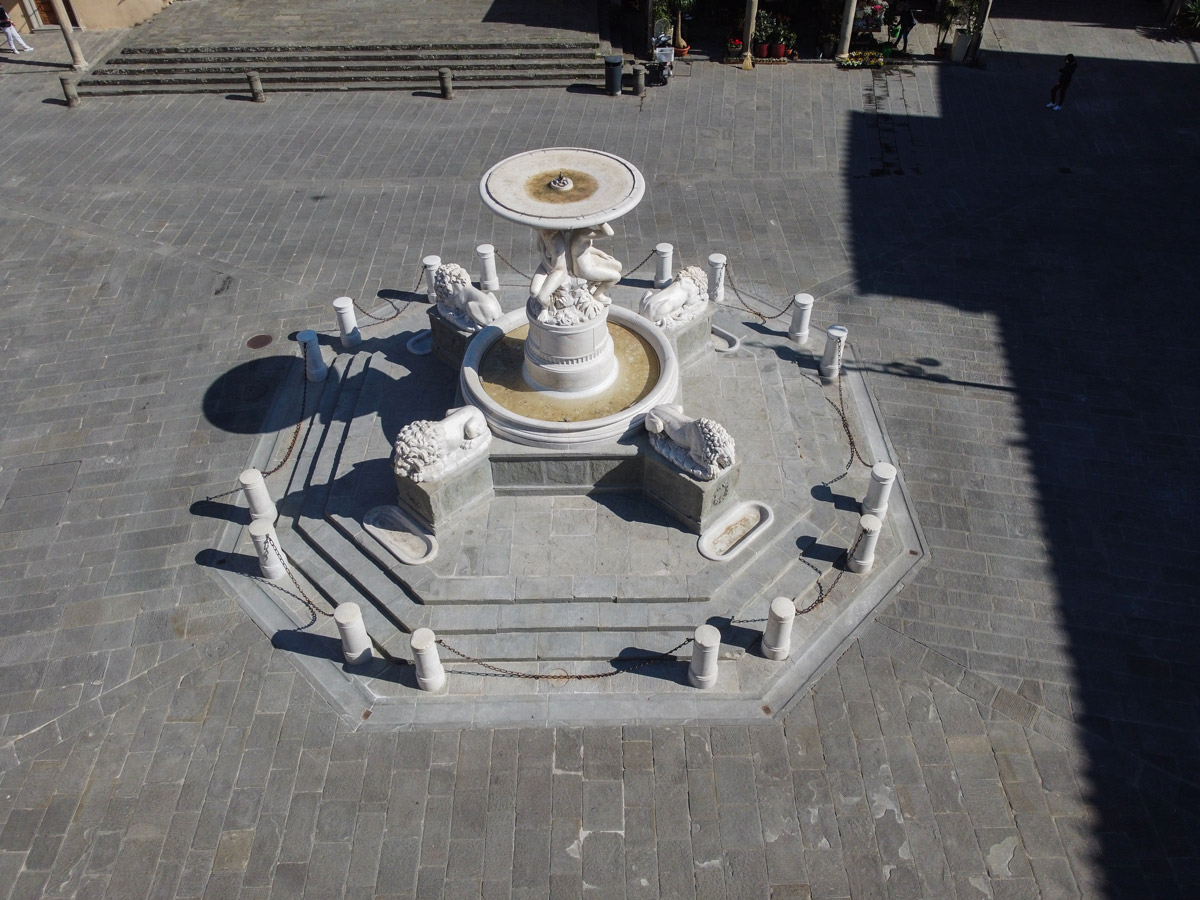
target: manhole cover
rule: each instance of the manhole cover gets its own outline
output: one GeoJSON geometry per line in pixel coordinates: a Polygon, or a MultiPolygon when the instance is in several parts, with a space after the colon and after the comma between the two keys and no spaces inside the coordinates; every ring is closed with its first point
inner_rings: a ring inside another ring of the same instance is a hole
{"type": "Polygon", "coordinates": [[[272,336],[268,334],[258,334],[250,338],[246,343],[247,348],[258,350],[267,346],[273,341],[272,336]]]}

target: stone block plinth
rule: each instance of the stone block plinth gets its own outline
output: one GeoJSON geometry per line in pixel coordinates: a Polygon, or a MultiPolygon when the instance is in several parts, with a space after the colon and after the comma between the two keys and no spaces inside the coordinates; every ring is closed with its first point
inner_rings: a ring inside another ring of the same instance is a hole
{"type": "Polygon", "coordinates": [[[686,365],[713,351],[713,345],[711,336],[714,305],[709,303],[702,312],[689,322],[679,327],[667,327],[663,329],[675,351],[681,365],[686,365]]]}
{"type": "Polygon", "coordinates": [[[710,481],[700,481],[685,473],[650,446],[645,453],[643,473],[643,495],[673,517],[689,531],[700,534],[726,509],[729,502],[735,498],[740,464],[736,463],[710,481]]]}
{"type": "Polygon", "coordinates": [[[457,371],[461,368],[467,345],[476,333],[461,329],[438,310],[435,305],[427,309],[430,324],[433,352],[438,359],[457,371]]]}
{"type": "Polygon", "coordinates": [[[414,517],[433,534],[445,533],[479,505],[490,502],[494,495],[491,467],[488,458],[484,456],[467,466],[457,470],[443,480],[416,482],[404,475],[396,475],[397,505],[414,517]]]}

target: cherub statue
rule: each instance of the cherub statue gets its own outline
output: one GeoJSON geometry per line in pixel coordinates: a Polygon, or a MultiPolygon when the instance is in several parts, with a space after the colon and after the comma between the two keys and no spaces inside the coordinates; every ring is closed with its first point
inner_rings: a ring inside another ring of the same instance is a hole
{"type": "Polygon", "coordinates": [[[587,281],[591,292],[596,299],[607,305],[611,303],[608,293],[622,278],[620,261],[594,246],[593,239],[601,235],[611,236],[615,233],[609,223],[602,223],[598,226],[575,229],[570,234],[571,270],[574,275],[587,281]]]}

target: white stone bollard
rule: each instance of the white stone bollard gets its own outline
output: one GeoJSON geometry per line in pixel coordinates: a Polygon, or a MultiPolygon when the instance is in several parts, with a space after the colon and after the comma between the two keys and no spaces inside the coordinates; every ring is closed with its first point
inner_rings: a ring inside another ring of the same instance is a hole
{"type": "Polygon", "coordinates": [[[438,653],[435,634],[431,629],[422,627],[413,632],[410,643],[414,656],[417,683],[422,691],[439,691],[446,685],[446,675],[438,653]]]}
{"type": "Polygon", "coordinates": [[[717,660],[721,639],[719,630],[712,625],[706,624],[698,627],[695,632],[692,658],[688,669],[688,681],[692,686],[702,689],[709,689],[715,685],[718,673],[718,665],[717,660]]]}
{"type": "Polygon", "coordinates": [[[724,294],[727,257],[720,253],[713,253],[708,256],[710,298],[716,303],[724,304],[724,294]]]}
{"type": "Polygon", "coordinates": [[[278,580],[286,574],[287,570],[272,522],[264,519],[251,521],[248,530],[258,557],[260,569],[263,578],[272,581],[278,580]]]}
{"type": "Polygon", "coordinates": [[[334,613],[334,617],[341,637],[343,653],[347,665],[359,665],[372,659],[373,655],[372,645],[364,624],[359,606],[352,602],[339,604],[334,613]]]}
{"type": "Polygon", "coordinates": [[[490,244],[481,244],[476,249],[480,259],[482,269],[480,280],[480,289],[486,292],[497,292],[500,288],[496,263],[494,246],[490,244]]]}
{"type": "Polygon", "coordinates": [[[767,625],[764,631],[761,643],[763,655],[769,659],[778,661],[786,659],[790,652],[790,644],[791,632],[796,613],[795,604],[789,597],[777,597],[771,602],[767,625]]]}
{"type": "Polygon", "coordinates": [[[835,324],[827,327],[827,338],[822,359],[819,365],[819,372],[822,377],[833,379],[840,376],[843,353],[848,331],[844,326],[835,324]]]}
{"type": "Polygon", "coordinates": [[[879,462],[872,467],[870,483],[866,495],[861,505],[862,513],[876,516],[882,520],[886,514],[890,494],[897,475],[897,470],[894,466],[886,462],[879,462]]]}
{"type": "Polygon", "coordinates": [[[311,330],[303,330],[297,333],[297,340],[304,346],[306,378],[311,383],[321,382],[325,380],[328,373],[328,369],[321,352],[316,332],[311,330]]]}
{"type": "Polygon", "coordinates": [[[353,299],[349,297],[340,297],[332,301],[341,337],[342,348],[349,349],[359,345],[363,341],[356,319],[353,299]]]}
{"type": "Polygon", "coordinates": [[[862,574],[870,571],[874,562],[875,552],[883,522],[876,516],[867,514],[860,517],[861,534],[855,552],[848,560],[847,567],[853,573],[862,574]]]}
{"type": "Polygon", "coordinates": [[[814,297],[807,293],[796,293],[793,299],[793,312],[788,334],[790,340],[801,346],[806,346],[809,336],[809,330],[812,310],[814,303],[814,297]]]}
{"type": "Polygon", "coordinates": [[[655,250],[657,256],[654,280],[654,287],[660,290],[673,282],[673,244],[663,242],[656,245],[655,250]]]}
{"type": "Polygon", "coordinates": [[[239,474],[239,483],[242,489],[250,511],[252,521],[263,520],[273,524],[278,517],[277,509],[268,491],[261,471],[255,468],[249,468],[239,474]]]}
{"type": "Polygon", "coordinates": [[[423,258],[422,263],[425,274],[427,293],[427,299],[429,303],[436,303],[437,299],[435,281],[435,273],[442,263],[440,256],[434,255],[430,255],[423,258]]]}

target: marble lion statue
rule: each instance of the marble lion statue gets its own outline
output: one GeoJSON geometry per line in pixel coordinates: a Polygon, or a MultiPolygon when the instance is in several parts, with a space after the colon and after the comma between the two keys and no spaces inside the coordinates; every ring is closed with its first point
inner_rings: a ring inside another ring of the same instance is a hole
{"type": "Polygon", "coordinates": [[[735,446],[733,438],[723,426],[708,418],[690,418],[684,415],[682,407],[676,404],[664,404],[652,408],[645,417],[645,426],[650,435],[651,444],[657,451],[697,480],[707,481],[713,479],[733,465],[735,461],[735,446]]]}
{"type": "Polygon", "coordinates": [[[434,275],[434,283],[438,309],[458,327],[468,331],[477,331],[490,324],[503,314],[502,308],[494,293],[483,291],[475,287],[465,269],[455,263],[446,263],[439,266],[434,275]]]}
{"type": "Polygon", "coordinates": [[[445,418],[439,421],[419,420],[404,426],[398,434],[394,444],[393,467],[396,475],[406,477],[417,483],[439,480],[486,454],[492,438],[482,411],[470,405],[450,410],[445,418]]]}
{"type": "Polygon", "coordinates": [[[647,291],[641,300],[639,312],[642,316],[665,328],[677,327],[691,321],[703,311],[709,299],[707,273],[698,266],[688,266],[680,271],[677,278],[665,288],[647,291]]]}

